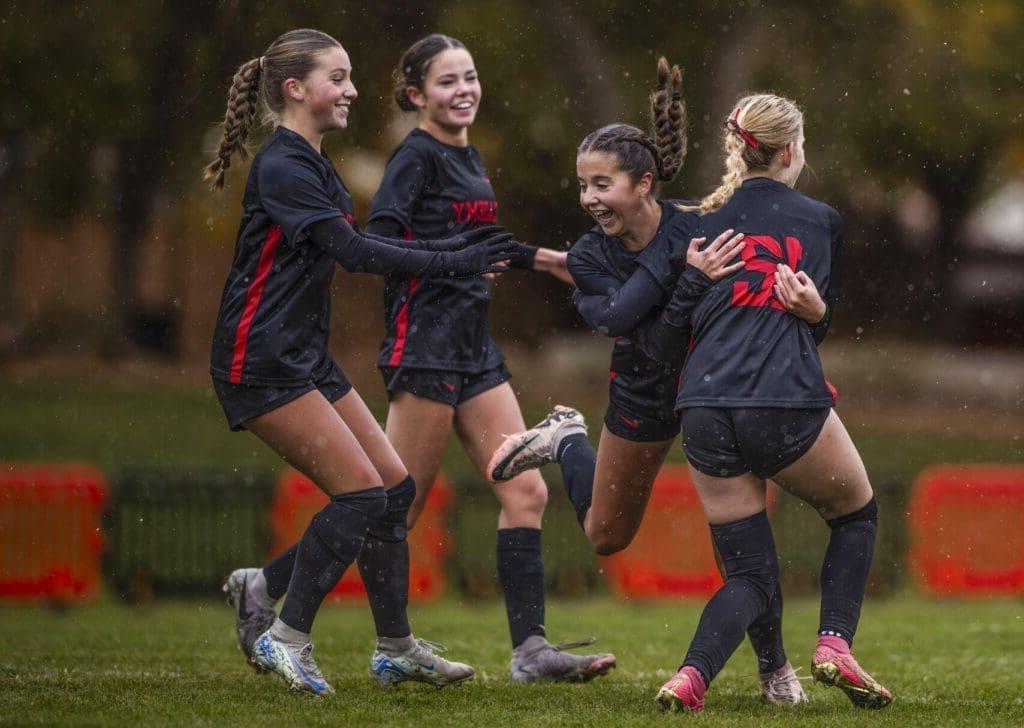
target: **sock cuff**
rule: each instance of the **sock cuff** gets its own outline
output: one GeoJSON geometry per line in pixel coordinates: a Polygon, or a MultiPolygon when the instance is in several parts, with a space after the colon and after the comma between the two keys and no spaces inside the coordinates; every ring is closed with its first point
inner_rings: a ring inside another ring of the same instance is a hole
{"type": "Polygon", "coordinates": [[[541,540],[542,532],[539,528],[517,527],[515,528],[499,529],[497,533],[497,548],[498,552],[515,550],[520,551],[534,551],[539,552],[541,548],[541,540]]]}
{"type": "Polygon", "coordinates": [[[403,508],[407,511],[415,499],[416,493],[416,485],[412,476],[408,476],[397,484],[386,490],[386,495],[388,499],[388,509],[393,511],[396,507],[403,508]]]}
{"type": "Polygon", "coordinates": [[[554,458],[556,462],[560,462],[563,453],[568,446],[572,444],[589,444],[586,430],[575,429],[563,435],[558,439],[557,443],[553,443],[554,458]]]}
{"type": "Polygon", "coordinates": [[[825,521],[830,528],[834,528],[859,521],[867,521],[877,525],[878,513],[876,500],[873,495],[868,503],[859,509],[851,513],[825,521]]]}
{"type": "Polygon", "coordinates": [[[711,532],[715,536],[730,536],[754,528],[759,528],[765,526],[771,527],[768,519],[766,510],[763,510],[753,515],[745,518],[730,522],[721,524],[709,524],[711,532]]]}

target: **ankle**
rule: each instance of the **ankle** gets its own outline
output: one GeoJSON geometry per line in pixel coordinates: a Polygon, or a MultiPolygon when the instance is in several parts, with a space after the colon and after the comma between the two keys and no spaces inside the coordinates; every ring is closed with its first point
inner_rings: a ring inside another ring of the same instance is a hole
{"type": "Polygon", "coordinates": [[[409,651],[416,643],[415,638],[410,634],[403,637],[377,637],[377,649],[381,652],[391,657],[395,657],[409,651]]]}
{"type": "Polygon", "coordinates": [[[278,616],[270,629],[270,636],[276,641],[301,646],[310,642],[310,634],[291,627],[282,621],[278,616]]]}
{"type": "Polygon", "coordinates": [[[850,654],[850,646],[848,642],[838,635],[819,635],[817,647],[827,647],[836,651],[842,654],[850,654]]]}

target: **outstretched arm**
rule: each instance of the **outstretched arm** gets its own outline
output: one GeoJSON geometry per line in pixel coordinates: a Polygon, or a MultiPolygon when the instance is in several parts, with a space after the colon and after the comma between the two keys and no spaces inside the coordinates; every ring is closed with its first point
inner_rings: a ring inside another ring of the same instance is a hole
{"type": "Polygon", "coordinates": [[[491,233],[478,243],[459,251],[432,251],[415,249],[398,240],[391,239],[385,242],[358,233],[340,216],[310,224],[308,231],[309,239],[349,271],[377,274],[398,274],[418,277],[437,274],[449,275],[455,277],[469,277],[483,273],[505,271],[504,267],[495,264],[509,257],[513,242],[507,233],[491,233]]]}

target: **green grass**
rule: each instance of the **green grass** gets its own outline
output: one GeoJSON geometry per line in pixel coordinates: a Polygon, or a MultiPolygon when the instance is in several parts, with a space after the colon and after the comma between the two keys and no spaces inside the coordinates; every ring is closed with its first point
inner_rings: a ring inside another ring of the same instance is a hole
{"type": "MultiPolygon", "coordinates": [[[[1024,723],[1021,677],[1024,672],[1024,623],[1020,602],[929,602],[910,597],[867,602],[856,646],[861,661],[895,693],[896,703],[878,714],[855,710],[838,690],[807,684],[811,702],[794,710],[763,705],[759,700],[752,651],[744,644],[711,687],[703,716],[660,715],[652,696],[676,666],[699,617],[699,603],[640,605],[604,599],[552,602],[548,608],[548,629],[554,640],[598,634],[600,649],[616,652],[620,667],[607,678],[588,685],[515,686],[507,676],[509,648],[502,605],[495,601],[413,606],[412,619],[418,634],[448,643],[453,657],[474,663],[480,675],[475,683],[439,691],[418,684],[383,690],[374,687],[365,672],[372,643],[372,621],[363,606],[326,607],[316,624],[317,659],[339,694],[320,700],[289,693],[277,678],[252,673],[235,648],[229,608],[216,602],[163,602],[135,608],[108,601],[62,613],[40,607],[0,608],[3,657],[0,666],[0,722],[45,724],[306,725],[665,725],[694,720],[703,725],[773,726],[900,725],[1010,726],[1024,723]]],[[[793,599],[787,606],[785,636],[791,660],[807,669],[816,621],[816,603],[793,599]]]]}
{"type": "MultiPolygon", "coordinates": [[[[229,433],[218,403],[209,388],[119,389],[108,385],[61,382],[47,384],[35,382],[17,386],[0,386],[0,460],[87,460],[110,474],[123,467],[171,465],[277,471],[281,466],[280,459],[250,433],[229,433]]],[[[864,426],[852,418],[846,421],[872,475],[908,480],[923,468],[934,462],[1024,462],[1024,442],[1010,436],[995,438],[918,432],[897,426],[864,426]]],[[[452,437],[443,466],[452,475],[468,474],[471,468],[452,437]]],[[[603,412],[603,392],[597,400],[582,407],[590,422],[600,423],[603,412]]],[[[542,417],[547,404],[523,401],[527,423],[542,417]]],[[[382,399],[367,400],[381,422],[387,405],[382,399]]],[[[682,449],[676,445],[670,453],[669,462],[683,463],[682,449]]]]}

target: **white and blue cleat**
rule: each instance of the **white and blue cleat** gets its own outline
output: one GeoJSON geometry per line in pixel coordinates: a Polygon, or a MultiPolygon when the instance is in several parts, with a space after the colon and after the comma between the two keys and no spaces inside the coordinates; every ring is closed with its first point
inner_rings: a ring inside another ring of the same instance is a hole
{"type": "Polygon", "coordinates": [[[321,696],[330,695],[335,692],[311,657],[313,646],[310,642],[300,647],[273,639],[268,630],[257,638],[253,647],[252,659],[254,663],[280,676],[292,690],[306,692],[321,696]]]}
{"type": "Polygon", "coordinates": [[[377,684],[383,687],[394,685],[407,681],[421,682],[440,688],[450,685],[459,685],[475,678],[475,670],[467,664],[446,660],[435,653],[447,651],[443,645],[425,640],[413,638],[413,645],[406,651],[396,655],[387,654],[378,646],[371,659],[370,668],[371,676],[377,684]]]}

